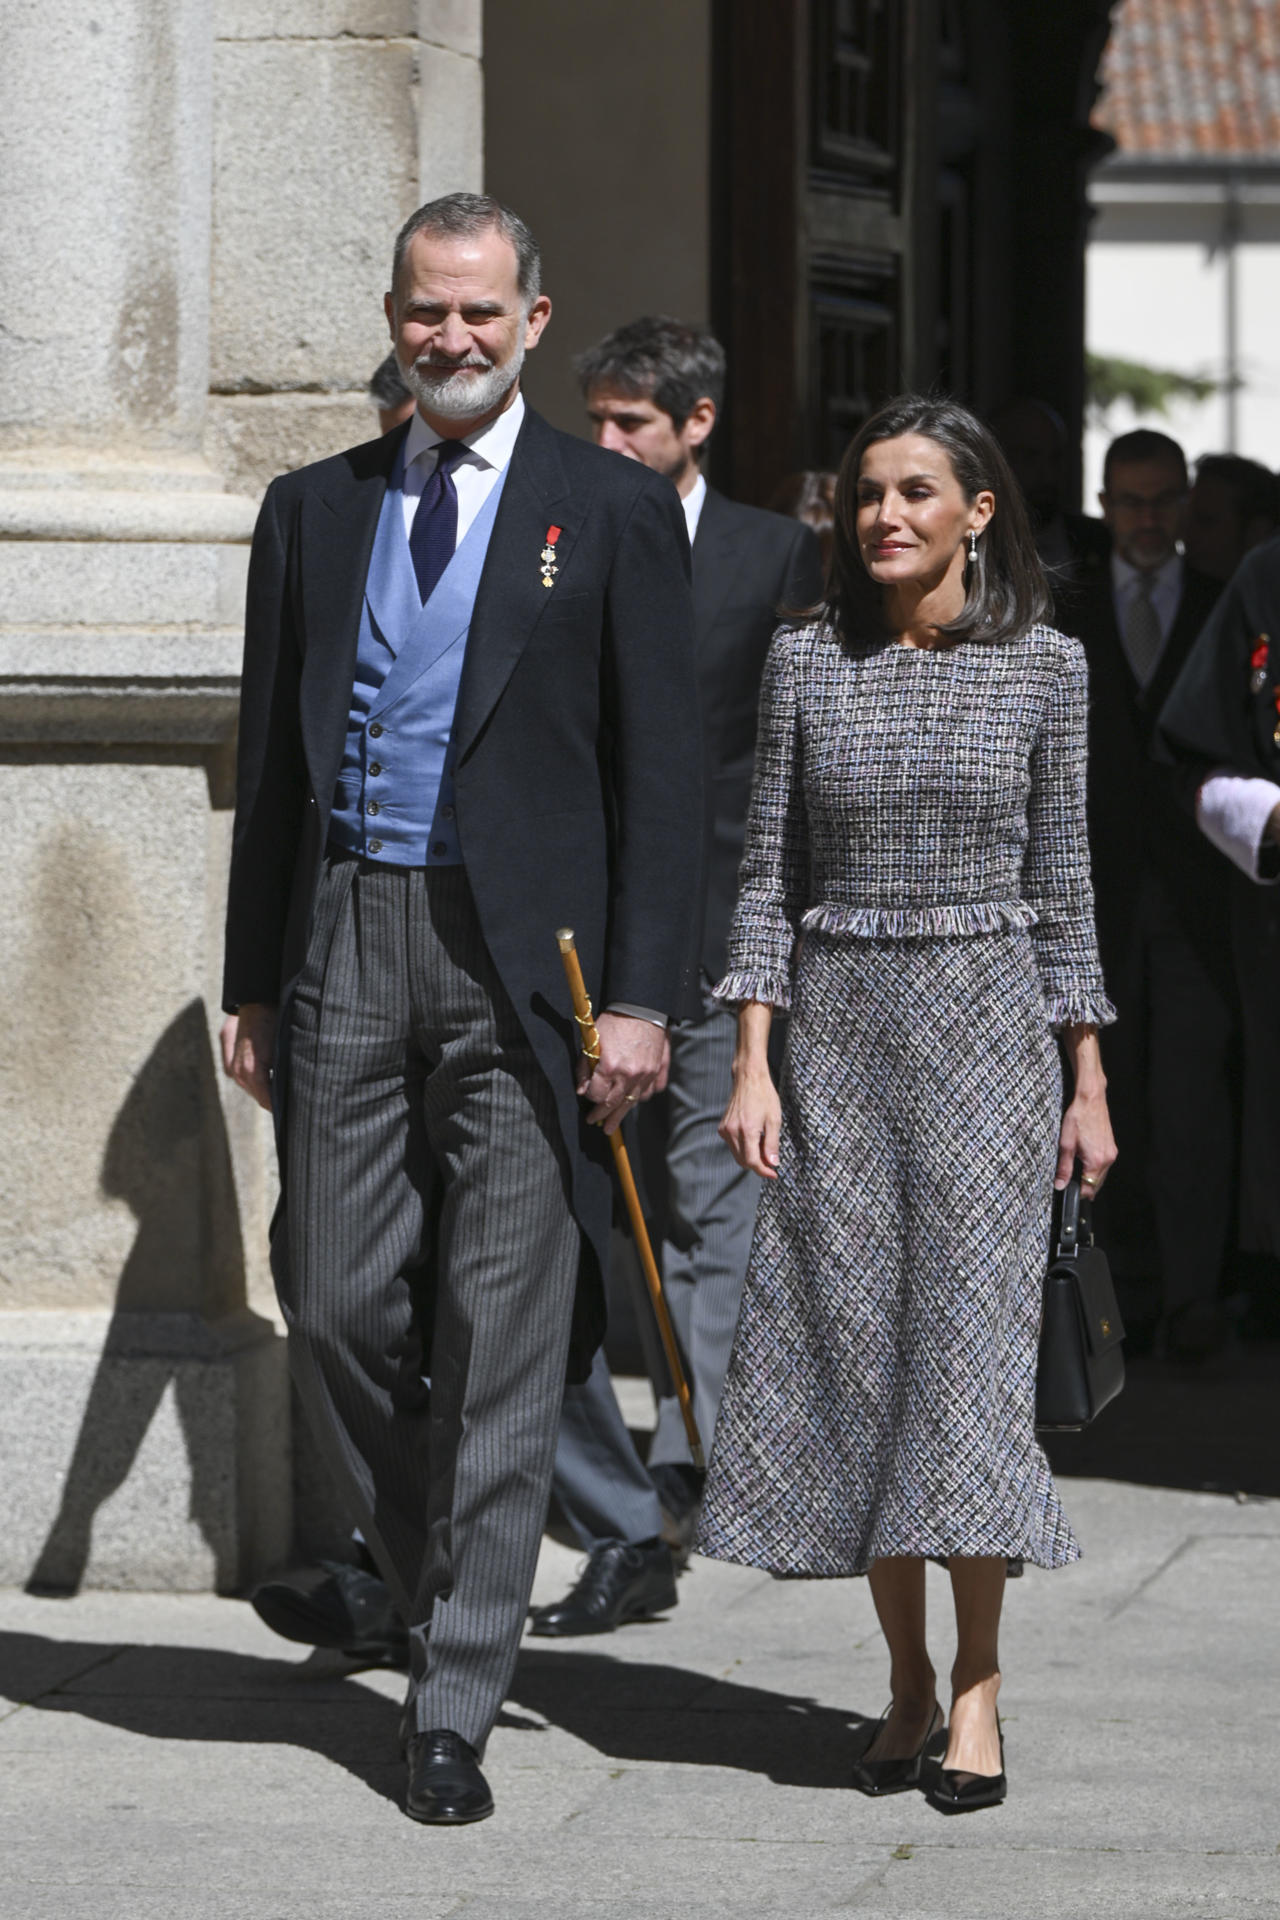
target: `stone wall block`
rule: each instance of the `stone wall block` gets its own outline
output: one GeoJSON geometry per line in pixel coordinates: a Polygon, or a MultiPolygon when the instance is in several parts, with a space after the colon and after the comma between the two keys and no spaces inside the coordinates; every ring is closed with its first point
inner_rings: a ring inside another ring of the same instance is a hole
{"type": "Polygon", "coordinates": [[[6,624],[47,623],[62,626],[105,619],[111,624],[167,625],[186,622],[217,626],[243,612],[243,603],[228,616],[224,580],[224,555],[243,570],[243,549],[201,544],[37,541],[0,541],[0,604],[6,624]]]}
{"type": "Polygon", "coordinates": [[[238,1591],[287,1557],[290,1543],[289,1454],[289,1385],[284,1342],[270,1325],[245,1312],[212,1326],[188,1315],[0,1312],[0,1452],[23,1469],[7,1479],[5,1528],[0,1531],[0,1583],[63,1593],[85,1587],[238,1591]]]}
{"type": "Polygon", "coordinates": [[[478,61],[482,54],[483,30],[483,0],[417,0],[417,31],[419,39],[426,44],[445,47],[478,61]]]}
{"type": "Polygon", "coordinates": [[[0,74],[0,176],[4,182],[4,210],[0,225],[0,440],[13,446],[38,443],[54,420],[67,443],[142,447],[187,443],[198,434],[207,380],[211,39],[204,0],[68,0],[52,9],[36,0],[7,0],[0,74]],[[74,367],[74,403],[67,402],[74,367]]]}
{"type": "MultiPolygon", "coordinates": [[[[238,493],[260,495],[272,478],[377,436],[377,414],[362,391],[340,394],[211,395],[206,419],[205,452],[210,463],[238,493]]],[[[368,365],[355,370],[357,377],[369,378],[390,344],[371,332],[368,365]]]]}
{"type": "Polygon", "coordinates": [[[484,176],[483,121],[483,91],[481,70],[477,60],[442,48],[423,45],[418,56],[418,92],[419,204],[448,192],[481,190],[484,176]]]}
{"type": "Polygon", "coordinates": [[[415,51],[411,42],[221,42],[217,48],[213,265],[212,386],[219,391],[359,389],[386,348],[381,302],[389,277],[391,239],[417,201],[417,141],[413,97],[415,51]]]}
{"type": "MultiPolygon", "coordinates": [[[[415,31],[419,0],[215,0],[214,29],[217,39],[261,40],[278,39],[313,40],[347,37],[358,38],[410,37],[415,31]]],[[[432,0],[427,0],[427,11],[433,11],[432,0]]]]}

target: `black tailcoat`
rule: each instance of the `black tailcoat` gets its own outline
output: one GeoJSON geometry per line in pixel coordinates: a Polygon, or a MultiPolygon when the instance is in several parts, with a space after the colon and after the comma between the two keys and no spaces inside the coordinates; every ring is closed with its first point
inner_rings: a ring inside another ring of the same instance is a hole
{"type": "MultiPolygon", "coordinates": [[[[463,858],[486,943],[558,1101],[568,1185],[588,1250],[574,1331],[574,1371],[582,1368],[603,1330],[602,1270],[611,1212],[608,1155],[599,1132],[585,1127],[572,1081],[578,1041],[554,932],[572,925],[594,1004],[626,1002],[681,1016],[697,1008],[690,930],[696,920],[702,802],[688,548],[681,505],[672,485],[639,465],[558,432],[529,410],[515,445],[475,603],[455,717],[457,823],[463,858]],[[558,572],[548,590],[539,557],[554,527],[558,572]]],[[[287,1003],[305,956],[313,900],[347,728],[365,580],[386,485],[405,429],[273,481],[259,515],[249,573],[236,813],[228,910],[224,1004],[287,1003]]],[[[287,1018],[283,1018],[276,1078],[276,1127],[287,1124],[287,1018]]]]}
{"type": "MultiPolygon", "coordinates": [[[[1245,557],[1213,611],[1161,711],[1158,741],[1178,770],[1188,814],[1193,814],[1196,792],[1206,776],[1217,768],[1280,783],[1280,537],[1258,546],[1245,557]]],[[[1245,1243],[1280,1253],[1280,962],[1280,888],[1255,885],[1218,855],[1230,889],[1230,922],[1243,1023],[1244,1141],[1245,1243]]]]}
{"type": "Polygon", "coordinates": [[[813,530],[791,518],[732,502],[713,489],[707,489],[692,549],[698,690],[704,736],[708,840],[707,886],[701,965],[714,980],[724,972],[726,944],[736,898],[754,764],[759,690],[765,659],[781,608],[796,611],[812,606],[822,595],[821,553],[813,530]]]}
{"type": "Polygon", "coordinates": [[[1169,769],[1152,761],[1151,748],[1157,716],[1221,590],[1217,582],[1186,567],[1175,620],[1151,684],[1140,690],[1127,662],[1115,616],[1110,566],[1095,570],[1066,610],[1067,630],[1082,639],[1088,657],[1090,684],[1088,819],[1098,927],[1105,972],[1115,991],[1122,992],[1122,958],[1128,951],[1141,875],[1149,868],[1160,874],[1174,903],[1187,903],[1192,921],[1209,901],[1225,896],[1226,882],[1220,863],[1186,814],[1169,769]]]}

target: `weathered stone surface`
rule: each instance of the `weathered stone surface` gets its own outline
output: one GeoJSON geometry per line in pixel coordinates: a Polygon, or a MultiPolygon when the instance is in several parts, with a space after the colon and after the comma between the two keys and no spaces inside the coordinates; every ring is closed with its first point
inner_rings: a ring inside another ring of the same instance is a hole
{"type": "Polygon", "coordinates": [[[103,751],[98,757],[6,757],[0,764],[0,802],[13,826],[0,847],[0,888],[7,910],[0,922],[0,1049],[5,1060],[8,1117],[0,1163],[0,1301],[30,1308],[105,1305],[224,1314],[244,1301],[242,1247],[209,1013],[218,996],[218,931],[225,883],[227,813],[210,814],[209,779],[199,754],[153,760],[103,751]]]}
{"type": "Polygon", "coordinates": [[[315,39],[344,37],[377,38],[417,36],[421,42],[480,58],[482,31],[482,0],[215,0],[215,31],[218,39],[257,39],[280,38],[315,39]]]}
{"type": "Polygon", "coordinates": [[[4,56],[0,63],[0,174],[5,184],[0,231],[0,442],[21,445],[40,441],[56,419],[61,438],[70,444],[136,446],[190,443],[198,434],[207,381],[211,41],[205,0],[73,0],[52,10],[38,0],[10,0],[4,15],[4,56]],[[69,244],[68,216],[74,208],[74,242],[69,244]]]}
{"type": "Polygon", "coordinates": [[[382,38],[411,36],[416,30],[417,0],[214,0],[214,27],[217,38],[250,40],[281,39],[382,38]]]}
{"type": "Polygon", "coordinates": [[[242,614],[248,548],[200,543],[0,540],[0,605],[7,625],[47,623],[63,626],[108,615],[113,624],[221,626],[242,614]]]}
{"type": "Polygon", "coordinates": [[[413,101],[416,49],[410,42],[222,42],[217,47],[212,307],[212,385],[227,392],[281,388],[347,390],[363,384],[385,347],[382,308],[394,233],[418,200],[417,132],[413,101]]]}
{"type": "Polygon", "coordinates": [[[423,46],[418,57],[418,138],[419,154],[418,203],[423,203],[447,192],[479,190],[484,173],[482,72],[477,61],[446,48],[423,46]]]}
{"type": "Polygon", "coordinates": [[[378,433],[378,418],[362,387],[386,352],[385,323],[379,313],[370,316],[367,368],[355,370],[360,392],[333,394],[211,395],[206,422],[205,447],[209,459],[238,493],[260,495],[272,478],[372,438],[378,433]]]}
{"type": "Polygon", "coordinates": [[[22,1472],[9,1480],[0,1539],[0,1581],[72,1592],[83,1586],[234,1590],[282,1558],[289,1538],[289,1399],[283,1341],[270,1324],[242,1311],[212,1325],[196,1313],[0,1313],[0,1458],[22,1461],[22,1472]]]}

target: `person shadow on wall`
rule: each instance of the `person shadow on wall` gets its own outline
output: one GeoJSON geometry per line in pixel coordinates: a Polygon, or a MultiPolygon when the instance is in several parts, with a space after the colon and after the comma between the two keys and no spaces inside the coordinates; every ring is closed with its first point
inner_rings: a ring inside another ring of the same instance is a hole
{"type": "Polygon", "coordinates": [[[162,1399],[171,1382],[189,1459],[189,1517],[199,1526],[212,1558],[217,1590],[233,1590],[239,1581],[236,1516],[236,1413],[212,1387],[209,1360],[262,1336],[267,1324],[246,1308],[244,1258],[231,1159],[203,1003],[196,998],[167,1027],[130,1088],[110,1130],[100,1176],[103,1194],[124,1200],[137,1218],[137,1232],[125,1265],[55,1517],[26,1587],[29,1593],[69,1596],[78,1590],[89,1562],[95,1516],[128,1477],[162,1399]]]}

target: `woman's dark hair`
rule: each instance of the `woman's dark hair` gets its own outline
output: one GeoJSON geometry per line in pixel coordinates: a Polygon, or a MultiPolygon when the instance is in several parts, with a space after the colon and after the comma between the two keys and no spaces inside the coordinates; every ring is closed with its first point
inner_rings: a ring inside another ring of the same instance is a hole
{"type": "Polygon", "coordinates": [[[826,617],[848,638],[855,641],[883,630],[882,594],[865,567],[857,537],[857,491],[863,456],[871,445],[914,433],[928,438],[943,450],[968,501],[987,489],[995,495],[996,509],[978,541],[977,559],[966,567],[966,600],[958,617],[938,630],[943,639],[956,643],[971,640],[997,642],[1019,637],[1048,615],[1052,600],[1035,546],[1019,487],[993,434],[976,416],[953,400],[905,393],[886,404],[862,425],[844,454],[836,484],[834,538],[826,617]]]}

